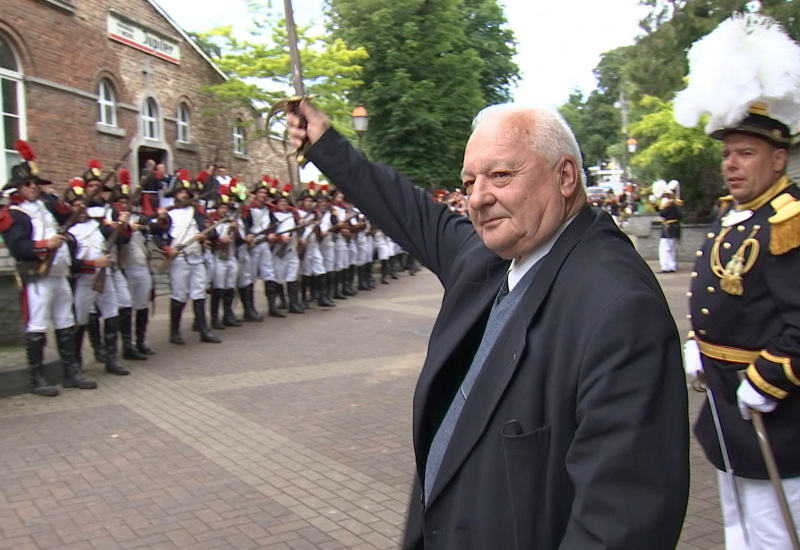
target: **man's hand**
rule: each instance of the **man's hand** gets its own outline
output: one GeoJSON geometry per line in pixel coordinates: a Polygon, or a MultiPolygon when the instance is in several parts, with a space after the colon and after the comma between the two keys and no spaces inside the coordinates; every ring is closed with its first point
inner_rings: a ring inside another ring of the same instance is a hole
{"type": "Polygon", "coordinates": [[[776,402],[764,396],[755,390],[749,380],[745,378],[741,382],[736,392],[738,406],[743,419],[749,421],[751,417],[750,410],[751,409],[764,413],[772,412],[777,406],[776,402]]]}
{"type": "Polygon", "coordinates": [[[296,148],[300,148],[306,141],[312,144],[316,142],[327,130],[331,125],[329,118],[322,112],[310,105],[307,100],[302,100],[299,105],[300,115],[291,112],[287,112],[286,117],[287,126],[291,145],[296,148]],[[304,118],[306,122],[306,128],[301,128],[301,122],[304,118]]]}
{"type": "Polygon", "coordinates": [[[100,269],[107,268],[110,263],[112,257],[108,254],[96,258],[97,259],[93,260],[94,266],[96,269],[100,269]]]}
{"type": "Polygon", "coordinates": [[[46,248],[49,250],[53,250],[59,248],[62,243],[67,239],[64,235],[55,234],[47,239],[46,248]]]}

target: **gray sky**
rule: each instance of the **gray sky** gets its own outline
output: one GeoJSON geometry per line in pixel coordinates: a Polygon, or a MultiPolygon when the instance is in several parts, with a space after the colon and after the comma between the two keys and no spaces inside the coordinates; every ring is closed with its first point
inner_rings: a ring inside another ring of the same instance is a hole
{"type": "MultiPolygon", "coordinates": [[[[573,88],[578,87],[587,92],[594,88],[595,80],[591,72],[598,62],[600,54],[618,46],[632,44],[639,31],[638,22],[648,11],[633,0],[505,0],[507,18],[518,40],[518,55],[515,59],[522,72],[522,78],[514,94],[517,102],[545,105],[554,107],[564,102],[573,88]]],[[[246,29],[251,19],[248,13],[245,0],[227,0],[223,9],[219,0],[154,0],[186,31],[199,31],[223,24],[232,24],[237,29],[246,29]]],[[[320,0],[292,0],[296,23],[302,25],[322,20],[320,0]]],[[[279,0],[273,0],[279,9],[284,4],[279,0]]]]}

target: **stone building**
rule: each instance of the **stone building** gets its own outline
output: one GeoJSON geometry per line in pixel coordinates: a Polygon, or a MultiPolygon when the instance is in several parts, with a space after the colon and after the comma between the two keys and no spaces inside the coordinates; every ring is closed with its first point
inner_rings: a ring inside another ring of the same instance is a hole
{"type": "MultiPolygon", "coordinates": [[[[256,111],[243,105],[227,106],[203,87],[225,81],[225,75],[154,0],[0,0],[0,78],[3,92],[0,101],[4,132],[0,133],[0,174],[7,178],[10,167],[20,161],[13,144],[17,137],[28,140],[36,154],[43,175],[60,185],[84,171],[89,159],[99,159],[104,170],[110,170],[122,157],[134,180],[147,158],[164,163],[169,172],[185,167],[192,176],[214,161],[225,166],[229,174],[243,173],[248,184],[256,183],[262,173],[276,176],[283,182],[297,182],[297,167],[282,154],[272,152],[265,138],[255,137],[264,120],[256,111]]],[[[275,148],[281,152],[283,143],[277,141],[275,148]]]]}

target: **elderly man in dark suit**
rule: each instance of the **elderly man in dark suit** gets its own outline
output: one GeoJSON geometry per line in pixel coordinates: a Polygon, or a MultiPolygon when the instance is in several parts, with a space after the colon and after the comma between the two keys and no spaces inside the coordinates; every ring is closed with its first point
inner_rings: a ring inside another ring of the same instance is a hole
{"type": "Polygon", "coordinates": [[[571,131],[556,113],[511,105],[492,107],[478,115],[465,152],[462,181],[468,197],[469,219],[451,212],[393,169],[368,161],[331,127],[326,116],[302,101],[298,115],[287,115],[293,145],[311,143],[305,155],[396,242],[419,259],[445,286],[445,294],[415,394],[413,431],[417,468],[403,546],[409,549],[666,549],[675,547],[685,514],[688,492],[688,425],[686,388],[677,329],[655,277],[607,213],[586,206],[580,152],[571,131]]]}

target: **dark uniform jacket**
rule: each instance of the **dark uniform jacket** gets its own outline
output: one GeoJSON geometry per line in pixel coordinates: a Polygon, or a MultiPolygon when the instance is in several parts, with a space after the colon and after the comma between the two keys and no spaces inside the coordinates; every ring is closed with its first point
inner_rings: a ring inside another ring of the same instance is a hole
{"type": "Polygon", "coordinates": [[[431,441],[478,348],[492,303],[510,264],[485,247],[467,218],[452,212],[390,168],[369,162],[331,128],[306,154],[366,215],[384,229],[389,236],[436,274],[446,290],[414,397],[413,436],[417,468],[403,547],[443,549],[674,549],[681,529],[688,497],[688,428],[686,388],[676,327],[655,277],[607,213],[584,207],[554,245],[487,358],[456,425],[426,506],[420,491],[431,441]]]}
{"type": "Polygon", "coordinates": [[[659,215],[662,219],[662,227],[661,238],[671,238],[680,239],[680,221],[682,218],[682,211],[679,205],[673,200],[663,208],[659,210],[659,215]]]}
{"type": "MultiPolygon", "coordinates": [[[[769,201],[776,196],[787,192],[792,199],[800,198],[800,190],[793,184],[780,191],[774,186],[761,197],[763,204],[748,217],[741,213],[732,212],[732,201],[720,210],[720,217],[712,225],[697,260],[691,287],[690,310],[693,330],[699,340],[740,350],[763,351],[752,365],[702,356],[705,376],[715,399],[732,467],[736,475],[756,479],[769,479],[751,423],[741,418],[735,395],[739,382],[738,371],[745,369],[753,386],[764,395],[780,402],[774,411],[763,416],[781,475],[785,477],[800,476],[800,391],[796,391],[800,383],[800,246],[778,255],[770,252],[772,227],[769,219],[776,211],[769,201]],[[744,272],[739,280],[723,276],[724,269],[739,250],[742,254],[744,272]],[[722,286],[740,288],[741,296],[724,291],[722,286]],[[722,224],[726,214],[733,223],[722,224]]],[[[706,403],[695,424],[695,433],[710,461],[720,470],[725,469],[710,409],[706,403]]]]}

